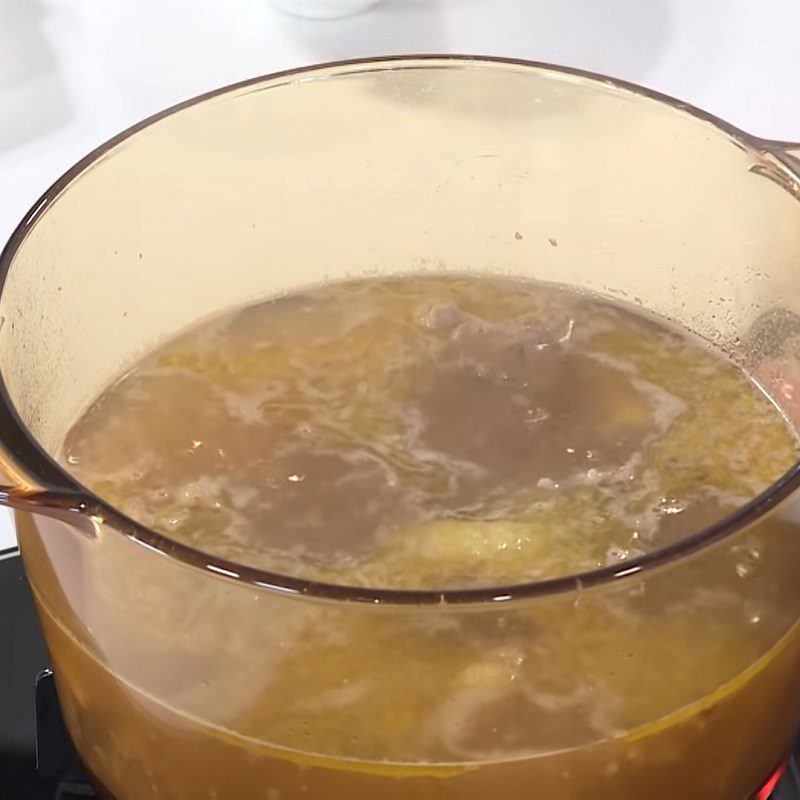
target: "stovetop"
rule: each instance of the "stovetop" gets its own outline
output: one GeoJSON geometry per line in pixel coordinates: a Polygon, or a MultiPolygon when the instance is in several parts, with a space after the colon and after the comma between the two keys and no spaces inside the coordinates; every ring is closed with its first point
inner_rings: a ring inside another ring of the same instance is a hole
{"type": "MultiPolygon", "coordinates": [[[[0,797],[16,800],[78,800],[97,799],[81,770],[74,752],[65,734],[53,678],[19,557],[15,551],[0,551],[0,642],[10,642],[10,649],[3,647],[8,657],[0,660],[0,797]]],[[[770,797],[757,800],[800,800],[800,747],[770,797]]]]}

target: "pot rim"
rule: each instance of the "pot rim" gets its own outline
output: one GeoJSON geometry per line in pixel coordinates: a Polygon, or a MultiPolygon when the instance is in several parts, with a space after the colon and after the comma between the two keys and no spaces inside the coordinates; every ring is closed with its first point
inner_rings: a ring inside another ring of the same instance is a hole
{"type": "MultiPolygon", "coordinates": [[[[178,542],[133,520],[80,484],[44,450],[22,420],[10,399],[0,366],[0,438],[6,462],[18,484],[0,493],[0,502],[36,513],[76,514],[110,526],[141,546],[209,573],[266,590],[327,600],[408,606],[494,604],[577,591],[631,577],[691,555],[734,534],[759,519],[800,487],[800,460],[759,495],[716,522],[672,544],[618,564],[569,575],[518,584],[465,589],[429,590],[384,589],[313,581],[249,567],[208,554],[178,542]]],[[[358,72],[420,68],[472,65],[519,67],[581,78],[658,102],[709,124],[729,136],[732,143],[743,149],[772,154],[799,180],[796,163],[787,151],[795,145],[758,138],[706,111],[655,90],[590,71],[516,58],[451,54],[414,54],[340,60],[280,71],[218,88],[171,106],[135,124],[94,149],[57,179],[41,196],[18,224],[0,255],[0,295],[12,263],[32,228],[58,197],[82,172],[102,159],[119,144],[160,120],[215,97],[260,84],[301,77],[337,68],[346,76],[348,67],[358,72]]]]}

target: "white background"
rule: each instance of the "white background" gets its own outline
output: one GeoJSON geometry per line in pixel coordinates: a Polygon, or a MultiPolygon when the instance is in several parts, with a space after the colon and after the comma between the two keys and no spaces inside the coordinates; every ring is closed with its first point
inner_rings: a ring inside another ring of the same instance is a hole
{"type": "MultiPolygon", "coordinates": [[[[455,52],[514,56],[577,66],[642,83],[698,105],[757,135],[800,141],[800,50],[795,39],[800,28],[799,0],[384,0],[378,7],[350,19],[323,22],[294,19],[272,8],[266,0],[0,0],[0,239],[5,240],[23,213],[56,177],[90,149],[141,118],[200,92],[245,78],[304,64],[374,54],[455,52]]],[[[0,550],[14,542],[10,519],[0,515],[0,550]]]]}

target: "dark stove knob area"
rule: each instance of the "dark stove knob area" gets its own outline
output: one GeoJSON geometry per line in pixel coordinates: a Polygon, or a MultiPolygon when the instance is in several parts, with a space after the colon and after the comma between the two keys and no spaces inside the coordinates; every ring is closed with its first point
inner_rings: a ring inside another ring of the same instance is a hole
{"type": "Polygon", "coordinates": [[[49,662],[18,552],[14,549],[0,551],[0,640],[3,644],[3,654],[0,658],[0,800],[75,800],[96,797],[77,764],[77,760],[64,731],[53,678],[49,669],[43,669],[49,662]],[[34,690],[31,680],[38,673],[34,690]]]}

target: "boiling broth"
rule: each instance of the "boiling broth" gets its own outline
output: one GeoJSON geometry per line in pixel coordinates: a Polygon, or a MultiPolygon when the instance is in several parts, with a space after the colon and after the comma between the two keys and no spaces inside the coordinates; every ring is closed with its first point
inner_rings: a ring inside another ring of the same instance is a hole
{"type": "MultiPolygon", "coordinates": [[[[620,564],[678,541],[741,506],[779,477],[797,458],[797,440],[779,410],[743,371],[699,340],[637,310],[562,287],[481,275],[373,278],[313,288],[228,313],[183,333],[140,361],[91,405],[65,438],[62,461],[82,483],[138,521],[204,553],[295,578],[376,589],[462,589],[520,584],[620,564]]],[[[190,712],[192,687],[181,687],[181,704],[165,705],[67,633],[54,610],[40,606],[58,670],[70,675],[68,686],[93,686],[92,715],[70,689],[61,697],[71,732],[94,773],[122,800],[361,798],[483,799],[490,792],[505,798],[683,798],[739,800],[773,767],[775,742],[790,735],[777,724],[742,764],[729,763],[761,716],[793,725],[794,709],[787,706],[800,644],[793,625],[798,587],[781,583],[781,561],[800,557],[794,538],[760,533],[706,558],[682,585],[656,581],[610,595],[588,593],[580,603],[542,602],[492,617],[422,611],[415,617],[360,614],[345,627],[324,604],[277,622],[283,646],[234,703],[221,698],[213,720],[190,712]]],[[[253,628],[232,633],[243,662],[259,662],[265,633],[253,628]]],[[[182,625],[171,608],[150,623],[179,643],[182,625]]]]}

